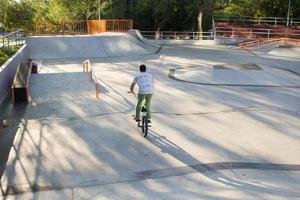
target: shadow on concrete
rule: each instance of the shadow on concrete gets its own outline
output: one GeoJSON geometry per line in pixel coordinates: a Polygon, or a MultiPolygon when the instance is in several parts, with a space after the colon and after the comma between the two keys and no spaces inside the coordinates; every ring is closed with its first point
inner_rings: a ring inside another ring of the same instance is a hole
{"type": "MultiPolygon", "coordinates": [[[[89,105],[101,101],[87,100],[86,104],[78,104],[75,110],[70,102],[73,98],[67,98],[60,102],[61,107],[67,115],[63,115],[57,108],[53,113],[52,107],[42,116],[33,112],[30,117],[26,114],[24,122],[22,122],[23,132],[19,132],[19,140],[13,148],[15,156],[9,166],[7,188],[2,188],[2,194],[16,194],[20,193],[83,187],[107,185],[116,183],[140,181],[145,179],[178,176],[193,173],[200,173],[214,181],[243,191],[259,199],[263,193],[272,193],[284,198],[290,198],[299,197],[299,192],[290,191],[274,186],[266,186],[262,184],[252,184],[227,175],[221,170],[244,169],[273,170],[299,171],[300,165],[274,163],[269,159],[257,154],[261,162],[254,162],[250,159],[246,159],[240,152],[233,151],[203,136],[202,132],[195,127],[190,127],[186,125],[183,117],[178,112],[176,106],[168,105],[166,101],[177,100],[175,96],[182,91],[187,91],[190,99],[185,99],[199,105],[210,105],[210,100],[233,110],[227,113],[240,112],[245,116],[298,141],[300,137],[294,132],[298,127],[293,124],[288,124],[291,129],[284,129],[289,120],[296,120],[300,116],[291,109],[299,105],[299,91],[295,89],[259,89],[254,87],[244,88],[226,88],[206,87],[194,85],[190,86],[168,79],[165,75],[158,80],[165,80],[163,86],[166,90],[160,90],[156,92],[163,92],[170,98],[156,99],[156,105],[165,105],[166,108],[157,107],[153,117],[175,132],[181,135],[190,144],[201,145],[210,151],[220,155],[229,154],[238,159],[244,160],[246,162],[227,162],[203,163],[201,155],[196,157],[192,155],[170,138],[166,137],[163,131],[151,129],[149,136],[149,141],[143,139],[127,123],[131,120],[128,111],[132,106],[131,100],[107,82],[107,91],[113,91],[120,98],[110,95],[106,96],[112,100],[101,105],[101,112],[107,111],[105,116],[91,115],[92,110],[86,109],[89,105]],[[173,111],[168,114],[181,117],[183,121],[165,121],[164,109],[173,111]],[[275,116],[262,115],[262,111],[278,111],[287,118],[287,122],[275,114],[275,116]],[[17,173],[23,173],[27,182],[27,185],[18,185],[16,178],[17,173]],[[26,147],[21,146],[25,139],[32,146],[27,147],[35,151],[19,155],[26,147]],[[174,167],[172,162],[166,159],[166,155],[182,163],[183,167],[174,167]],[[262,110],[234,110],[237,107],[245,107],[254,106],[262,110]],[[35,119],[38,129],[34,129],[28,122],[28,118],[35,119]],[[61,120],[40,118],[51,116],[62,116],[61,120]],[[54,147],[63,147],[64,152],[56,152],[54,147]],[[29,163],[33,164],[34,170],[25,168],[29,163]],[[113,106],[111,101],[115,102],[123,108],[113,106]],[[288,102],[281,100],[286,98],[294,100],[288,102]],[[22,172],[16,171],[19,164],[22,172]],[[78,116],[75,118],[68,118],[68,116],[78,116]],[[50,131],[58,127],[57,131],[50,131]]],[[[195,116],[201,116],[212,122],[223,124],[228,123],[214,117],[215,112],[204,112],[200,110],[194,110],[195,116]]],[[[44,98],[43,102],[36,102],[41,109],[47,107],[53,99],[44,98]]],[[[140,183],[145,187],[140,192],[147,194],[155,191],[144,183],[140,183]]],[[[77,80],[87,83],[89,79],[83,80],[83,74],[78,74],[77,80]]],[[[170,192],[176,183],[164,184],[170,192]]],[[[75,89],[77,83],[69,81],[67,86],[75,89]]],[[[85,89],[92,94],[94,88],[90,85],[85,89]]],[[[161,74],[161,68],[153,69],[155,74],[161,74]]],[[[59,91],[52,87],[54,96],[59,95],[59,91]]],[[[71,79],[77,74],[70,74],[64,77],[71,79]]],[[[295,177],[287,176],[287,180],[295,180],[295,177]]],[[[206,198],[213,197],[210,193],[206,193],[206,198]]],[[[64,96],[73,96],[73,92],[64,96]]],[[[56,75],[49,75],[50,80],[56,75]]],[[[46,80],[46,75],[40,81],[46,80]]],[[[184,99],[181,99],[178,104],[182,103],[184,99]]],[[[132,71],[125,72],[131,75],[132,71]]],[[[16,127],[13,134],[18,131],[16,127]]],[[[56,87],[61,88],[61,83],[56,87]]],[[[56,85],[54,79],[52,84],[56,85]]],[[[195,179],[195,184],[199,183],[195,179]]]]}
{"type": "Polygon", "coordinates": [[[0,181],[6,168],[6,164],[12,148],[14,143],[15,137],[19,128],[19,126],[26,110],[28,104],[26,103],[20,103],[12,104],[11,99],[11,95],[8,95],[0,107],[0,117],[1,121],[3,120],[7,120],[8,124],[8,126],[4,127],[0,126],[0,181]]]}

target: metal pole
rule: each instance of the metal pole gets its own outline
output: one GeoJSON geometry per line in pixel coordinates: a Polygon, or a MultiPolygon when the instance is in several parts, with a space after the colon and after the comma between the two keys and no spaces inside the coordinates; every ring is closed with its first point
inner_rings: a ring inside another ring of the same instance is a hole
{"type": "Polygon", "coordinates": [[[291,4],[291,0],[289,0],[288,8],[287,19],[287,26],[289,26],[289,22],[290,10],[291,4]]]}
{"type": "Polygon", "coordinates": [[[98,33],[102,32],[101,31],[101,0],[99,0],[99,9],[98,13],[99,11],[98,21],[98,25],[99,29],[98,27],[98,33]]]}
{"type": "Polygon", "coordinates": [[[99,0],[99,16],[98,17],[100,23],[101,17],[101,0],[99,0]]]}

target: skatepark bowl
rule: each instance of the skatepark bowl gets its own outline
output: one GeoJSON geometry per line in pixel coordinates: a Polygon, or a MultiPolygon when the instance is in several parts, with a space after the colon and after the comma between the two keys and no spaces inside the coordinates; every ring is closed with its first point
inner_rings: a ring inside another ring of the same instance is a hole
{"type": "Polygon", "coordinates": [[[238,47],[213,43],[167,45],[161,46],[153,41],[148,41],[138,33],[107,33],[91,36],[73,36],[29,37],[26,42],[30,57],[38,66],[38,73],[31,76],[30,83],[30,103],[13,104],[8,96],[0,108],[0,119],[6,120],[4,125],[0,128],[1,168],[1,190],[0,199],[300,199],[300,68],[299,47],[293,46],[286,49],[281,41],[255,48],[242,49],[238,47]],[[146,64],[147,70],[155,77],[155,93],[152,100],[152,126],[149,130],[147,138],[143,137],[132,118],[136,102],[134,96],[127,93],[134,76],[139,73],[139,64],[146,64]]]}

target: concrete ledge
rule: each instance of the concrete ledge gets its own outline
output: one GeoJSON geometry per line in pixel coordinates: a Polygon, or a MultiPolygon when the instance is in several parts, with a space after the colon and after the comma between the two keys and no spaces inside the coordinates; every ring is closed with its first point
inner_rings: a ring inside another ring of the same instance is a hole
{"type": "Polygon", "coordinates": [[[10,90],[14,76],[16,72],[17,67],[19,63],[24,61],[28,59],[29,58],[29,54],[27,45],[26,44],[18,50],[9,60],[0,67],[0,104],[1,104],[7,95],[10,90]]]}

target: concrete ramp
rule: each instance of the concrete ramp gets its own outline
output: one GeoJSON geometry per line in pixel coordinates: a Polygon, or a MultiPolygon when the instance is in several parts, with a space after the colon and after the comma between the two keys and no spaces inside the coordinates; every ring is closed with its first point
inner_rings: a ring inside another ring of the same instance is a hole
{"type": "Polygon", "coordinates": [[[131,30],[129,30],[128,33],[132,36],[138,40],[143,43],[144,47],[152,51],[152,52],[156,52],[160,47],[161,46],[149,40],[142,36],[139,30],[133,29],[131,30]]]}
{"type": "Polygon", "coordinates": [[[300,58],[300,47],[296,47],[291,45],[281,45],[283,46],[278,46],[278,47],[274,49],[269,52],[268,53],[268,54],[276,56],[288,57],[293,58],[300,58]]]}
{"type": "Polygon", "coordinates": [[[127,33],[105,33],[97,35],[73,36],[33,36],[27,38],[27,44],[29,45],[30,53],[30,57],[33,59],[67,59],[80,58],[103,57],[128,56],[148,54],[152,53],[151,49],[147,48],[142,42],[136,39],[127,33]]]}

